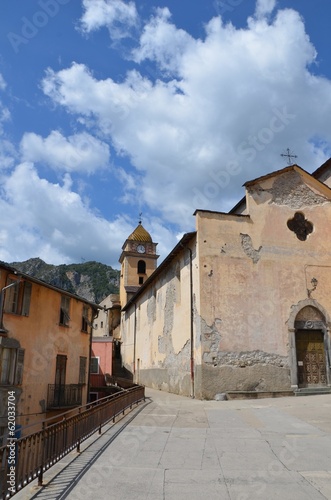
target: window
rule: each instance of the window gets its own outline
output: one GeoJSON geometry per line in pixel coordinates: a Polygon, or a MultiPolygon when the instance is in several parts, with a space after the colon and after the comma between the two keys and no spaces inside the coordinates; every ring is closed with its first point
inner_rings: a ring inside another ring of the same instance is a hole
{"type": "Polygon", "coordinates": [[[87,306],[83,306],[82,321],[82,330],[83,332],[87,332],[88,330],[88,326],[89,322],[88,317],[89,308],[87,306]]]}
{"type": "Polygon", "coordinates": [[[103,328],[103,321],[101,321],[100,327],[103,328]]]}
{"type": "Polygon", "coordinates": [[[137,273],[140,274],[146,274],[146,265],[145,261],[141,260],[138,261],[137,269],[137,273]]]}
{"type": "Polygon", "coordinates": [[[5,347],[0,347],[0,385],[21,385],[23,376],[24,349],[20,349],[5,347]]]}
{"type": "Polygon", "coordinates": [[[56,360],[55,384],[56,387],[61,387],[65,385],[66,373],[67,356],[65,355],[57,355],[56,360]]]}
{"type": "Polygon", "coordinates": [[[91,360],[90,373],[93,374],[99,374],[99,357],[92,357],[91,360]]]}
{"type": "Polygon", "coordinates": [[[61,299],[60,317],[59,324],[65,326],[69,326],[70,316],[69,317],[70,303],[70,298],[66,296],[62,296],[61,299]]]}
{"type": "Polygon", "coordinates": [[[86,384],[86,376],[87,358],[85,357],[80,357],[79,372],[79,384],[86,384]]]}
{"type": "Polygon", "coordinates": [[[142,285],[144,281],[144,278],[141,276],[139,276],[139,285],[142,285]]]}
{"type": "Polygon", "coordinates": [[[18,314],[26,316],[30,315],[29,314],[30,302],[32,285],[28,282],[24,282],[9,278],[6,286],[11,286],[5,290],[4,312],[9,313],[18,314]]]}

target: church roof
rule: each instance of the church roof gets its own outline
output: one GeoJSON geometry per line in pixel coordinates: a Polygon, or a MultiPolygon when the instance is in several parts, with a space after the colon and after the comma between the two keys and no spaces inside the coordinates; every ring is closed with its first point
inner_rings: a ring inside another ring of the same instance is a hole
{"type": "Polygon", "coordinates": [[[331,158],[330,158],[316,170],[312,173],[312,176],[319,180],[320,180],[324,181],[324,177],[326,176],[329,177],[328,173],[330,172],[331,168],[331,158]]]}
{"type": "Polygon", "coordinates": [[[136,228],[132,233],[127,239],[132,241],[147,242],[152,242],[152,239],[150,235],[145,229],[142,225],[140,221],[138,225],[136,228]]]}

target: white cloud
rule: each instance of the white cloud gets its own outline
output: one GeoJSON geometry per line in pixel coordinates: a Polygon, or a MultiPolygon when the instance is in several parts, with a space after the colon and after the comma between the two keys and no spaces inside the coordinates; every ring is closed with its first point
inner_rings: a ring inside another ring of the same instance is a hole
{"type": "Polygon", "coordinates": [[[125,2],[121,0],[83,0],[83,7],[85,10],[80,21],[82,30],[87,33],[99,29],[104,26],[108,28],[110,36],[113,40],[116,40],[128,36],[132,28],[136,27],[138,20],[138,14],[134,2],[125,2]]]}
{"type": "Polygon", "coordinates": [[[157,8],[156,15],[152,17],[148,24],[145,25],[140,40],[140,46],[133,51],[133,57],[135,61],[140,63],[146,59],[154,60],[158,63],[160,68],[164,70],[169,70],[176,74],[180,67],[183,55],[188,50],[190,45],[193,44],[193,39],[188,33],[181,29],[177,29],[175,25],[170,23],[171,14],[168,8],[157,8]]]}
{"type": "Polygon", "coordinates": [[[80,262],[82,258],[86,260],[96,260],[118,266],[118,260],[119,250],[127,237],[132,231],[132,224],[120,216],[110,222],[100,217],[89,209],[84,203],[79,195],[71,190],[71,184],[70,175],[66,175],[62,184],[53,184],[45,179],[40,178],[35,168],[31,163],[26,162],[17,166],[10,176],[3,182],[1,187],[2,195],[0,199],[0,213],[7,215],[0,220],[0,260],[11,262],[25,260],[27,256],[34,257],[38,256],[47,262],[56,264],[74,262],[80,262]]]}
{"type": "Polygon", "coordinates": [[[66,138],[58,131],[52,131],[48,137],[44,138],[34,133],[25,133],[21,142],[21,150],[23,161],[39,162],[49,166],[56,170],[71,172],[78,172],[90,174],[95,172],[108,165],[110,153],[108,145],[85,132],[73,135],[66,138]]]}
{"type": "Polygon", "coordinates": [[[0,90],[4,90],[5,89],[7,85],[2,75],[0,73],[0,90]]]}
{"type": "MultiPolygon", "coordinates": [[[[276,11],[271,22],[267,17],[250,17],[246,29],[237,29],[230,24],[223,25],[221,18],[214,18],[207,24],[205,39],[195,39],[170,23],[168,12],[163,8],[145,26],[138,46],[133,55],[137,63],[141,63],[140,71],[131,71],[121,83],[110,78],[102,80],[95,78],[86,66],[78,63],[58,72],[49,69],[43,83],[44,91],[51,99],[88,124],[91,120],[112,143],[118,153],[127,155],[142,178],[138,189],[143,201],[154,211],[160,211],[167,220],[181,225],[188,231],[194,221],[191,215],[195,207],[219,210],[230,210],[235,196],[242,197],[241,185],[245,181],[284,166],[279,154],[289,145],[299,156],[299,164],[308,170],[318,166],[315,161],[326,155],[331,143],[329,120],[331,109],[331,82],[309,72],[316,59],[316,52],[306,33],[302,19],[298,13],[289,9],[276,11]],[[168,71],[165,80],[158,79],[144,64],[146,58],[153,61],[158,69],[168,71]]],[[[275,2],[261,1],[256,5],[259,16],[270,14],[275,2]]]]}
{"type": "Polygon", "coordinates": [[[264,17],[272,13],[272,12],[275,8],[276,4],[276,0],[257,0],[256,7],[255,15],[259,18],[264,17]]]}

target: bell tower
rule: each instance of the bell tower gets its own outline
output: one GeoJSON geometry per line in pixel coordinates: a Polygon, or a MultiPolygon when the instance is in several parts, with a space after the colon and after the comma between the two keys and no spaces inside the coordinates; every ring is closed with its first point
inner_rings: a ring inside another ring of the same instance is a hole
{"type": "Polygon", "coordinates": [[[142,225],[141,220],[137,227],[127,239],[122,248],[122,252],[119,261],[121,264],[120,291],[120,296],[121,308],[125,305],[157,267],[157,260],[159,256],[156,252],[157,243],[154,243],[150,235],[142,225]]]}

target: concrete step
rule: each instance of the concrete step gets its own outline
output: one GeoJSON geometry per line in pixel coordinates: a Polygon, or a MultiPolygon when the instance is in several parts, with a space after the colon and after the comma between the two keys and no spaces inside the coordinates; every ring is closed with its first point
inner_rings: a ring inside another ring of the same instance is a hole
{"type": "Polygon", "coordinates": [[[310,387],[306,388],[301,388],[294,391],[295,396],[301,396],[316,395],[327,394],[331,394],[331,387],[320,387],[312,388],[314,387],[310,387]]]}

